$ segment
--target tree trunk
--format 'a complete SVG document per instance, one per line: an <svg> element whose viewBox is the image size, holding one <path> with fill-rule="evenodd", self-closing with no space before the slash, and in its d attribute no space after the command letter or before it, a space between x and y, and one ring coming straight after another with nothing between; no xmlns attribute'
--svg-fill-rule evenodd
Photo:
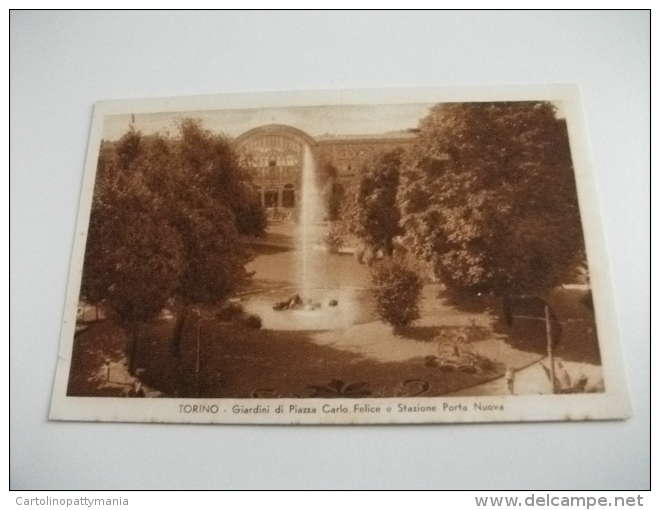
<svg viewBox="0 0 660 510"><path fill-rule="evenodd" d="M508 327L512 327L513 323L513 315L511 299L509 295L503 295L502 298L502 318Z"/></svg>
<svg viewBox="0 0 660 510"><path fill-rule="evenodd" d="M190 305L183 305L176 315L176 320L173 333L172 348L173 354L177 357L181 358L181 348L186 321L188 320L190 313Z"/></svg>
<svg viewBox="0 0 660 510"><path fill-rule="evenodd" d="M139 328L137 323L132 322L127 325L127 329L130 336L130 345L128 355L128 370L130 375L134 376L136 371L137 365L137 357L139 337Z"/></svg>
<svg viewBox="0 0 660 510"><path fill-rule="evenodd" d="M391 239L386 239L383 246L384 255L388 257L388 258L392 258L394 250L393 239L389 238Z"/></svg>

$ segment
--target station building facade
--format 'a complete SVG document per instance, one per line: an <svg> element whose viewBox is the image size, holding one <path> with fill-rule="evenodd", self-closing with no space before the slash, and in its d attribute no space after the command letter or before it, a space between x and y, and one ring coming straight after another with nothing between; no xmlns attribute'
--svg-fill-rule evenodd
<svg viewBox="0 0 660 510"><path fill-rule="evenodd" d="M415 134L411 132L402 132L380 135L331 136L327 135L314 137L294 127L277 124L271 124L252 129L242 134L234 140L234 146L246 160L251 172L253 180L264 206L268 209L294 210L299 202L303 171L303 166L311 156L316 172L326 172L329 168L333 169L333 179L345 188L358 178L360 170L364 164L376 157L378 153L400 147L406 147L415 141Z"/></svg>

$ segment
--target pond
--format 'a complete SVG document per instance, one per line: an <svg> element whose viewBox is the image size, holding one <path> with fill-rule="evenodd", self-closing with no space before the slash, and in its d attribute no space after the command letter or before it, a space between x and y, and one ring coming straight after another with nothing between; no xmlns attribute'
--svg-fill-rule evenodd
<svg viewBox="0 0 660 510"><path fill-rule="evenodd" d="M257 247L258 254L247 269L254 272L252 286L242 298L242 303L248 312L258 314L262 319L263 327L268 329L283 330L321 330L345 328L353 324L367 322L375 319L373 300L371 295L369 271L367 266L359 263L352 254L340 254L328 252L316 247L308 257L307 290L303 291L300 282L300 269L302 265L302 253L294 248L278 247ZM273 305L282 301L287 301L297 294L305 303L312 301L316 309L304 309L309 307L302 306L298 309L273 310Z"/></svg>

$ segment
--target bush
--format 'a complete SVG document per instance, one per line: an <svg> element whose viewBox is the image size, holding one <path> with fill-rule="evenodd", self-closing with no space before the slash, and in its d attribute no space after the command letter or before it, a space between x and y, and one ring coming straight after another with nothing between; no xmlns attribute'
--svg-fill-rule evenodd
<svg viewBox="0 0 660 510"><path fill-rule="evenodd" d="M344 244L343 236L341 230L338 226L334 225L329 228L324 237L324 243L330 253L337 253Z"/></svg>
<svg viewBox="0 0 660 510"><path fill-rule="evenodd" d="M243 322L245 326L251 329L261 329L262 325L262 320L259 315L253 314L249 314L244 317Z"/></svg>
<svg viewBox="0 0 660 510"><path fill-rule="evenodd" d="M448 334L441 334L436 340L438 347L437 356L430 356L435 359L437 365L441 370L448 371L458 370L467 373L490 372L496 369L494 362L488 358L477 353L470 345L471 340L465 336L465 332L459 329ZM428 364L428 355L427 358L427 366L432 366Z"/></svg>
<svg viewBox="0 0 660 510"><path fill-rule="evenodd" d="M423 283L416 273L392 261L384 261L376 264L372 271L372 280L377 311L382 320L392 325L395 329L407 326L419 317L419 302Z"/></svg>
<svg viewBox="0 0 660 510"><path fill-rule="evenodd" d="M245 202L238 204L236 211L236 224L238 231L242 234L260 237L264 236L268 221L266 210L262 205L260 199L257 195L246 193Z"/></svg>

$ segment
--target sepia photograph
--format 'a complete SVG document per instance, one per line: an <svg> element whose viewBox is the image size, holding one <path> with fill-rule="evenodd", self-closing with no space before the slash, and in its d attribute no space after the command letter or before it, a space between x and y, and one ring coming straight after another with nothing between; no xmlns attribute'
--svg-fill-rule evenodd
<svg viewBox="0 0 660 510"><path fill-rule="evenodd" d="M295 5L283 9L243 4L240 9L123 9L9 10L9 228L9 484L14 506L148 507L230 505L219 493L263 491L262 507L277 505L274 493L283 490L287 507L296 506L292 492L326 491L303 505L342 506L328 491L352 491L349 506L380 506L374 491L388 491L386 506L415 505L409 491L433 491L431 505L452 507L649 506L652 366L650 308L650 9L431 9L421 6Z"/></svg>
<svg viewBox="0 0 660 510"><path fill-rule="evenodd" d="M604 350L615 347L603 337L617 337L601 319L591 265L597 246L587 247L585 230L596 212L578 188L588 169L577 168L575 156L585 150L569 130L572 102L563 94L534 93L534 88L521 96L514 90L489 100L459 100L426 91L403 101L344 101L350 94L336 94L326 103L245 107L246 101L172 111L172 101L120 102L100 103L95 113L79 228L81 240L74 256L70 285L70 314L65 320L52 414L55 419L335 423L623 418L626 414L625 388L603 364ZM205 106L200 97L189 105Z"/></svg>

